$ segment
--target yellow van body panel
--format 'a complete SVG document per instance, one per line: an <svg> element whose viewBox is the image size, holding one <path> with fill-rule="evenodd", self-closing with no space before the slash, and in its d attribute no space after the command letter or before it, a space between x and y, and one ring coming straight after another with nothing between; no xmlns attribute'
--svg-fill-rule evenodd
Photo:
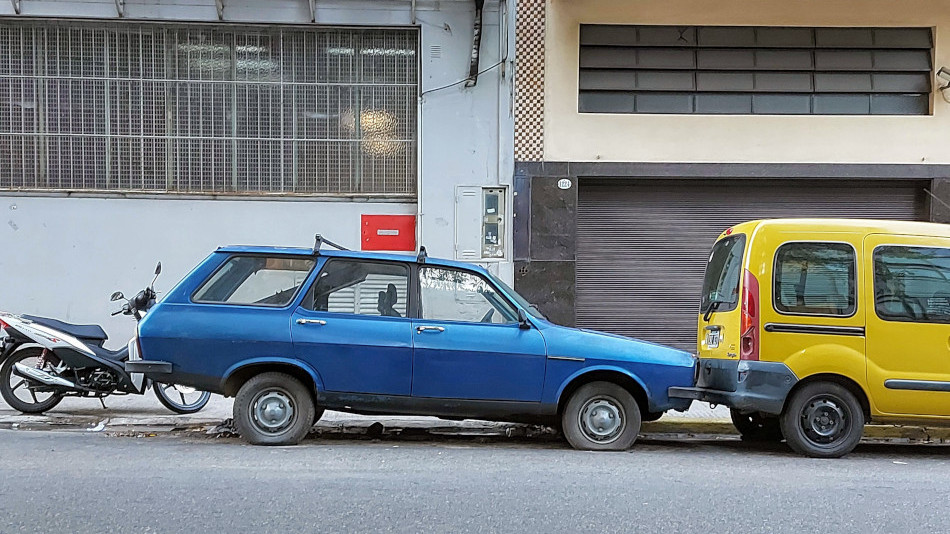
<svg viewBox="0 0 950 534"><path fill-rule="evenodd" d="M876 247L886 245L950 248L950 226L932 223L846 219L775 219L744 222L723 232L717 241L738 234L746 235L743 268L756 277L759 289L758 311L759 361L784 363L800 381L816 375L832 374L848 378L860 387L868 399L872 418L890 421L950 418L950 325L943 323L898 322L880 318L875 311L874 267L873 254ZM809 312L779 311L776 302L774 274L777 252L782 245L794 242L834 243L853 250L856 262L853 281L856 300L845 310L829 307L827 311L808 308ZM734 310L710 313L707 322L701 312L698 319L698 355L700 359L739 360L741 300ZM709 330L719 330L719 347L709 347ZM948 387L947 391L908 389L918 387ZM745 289L740 276L740 296Z"/></svg>

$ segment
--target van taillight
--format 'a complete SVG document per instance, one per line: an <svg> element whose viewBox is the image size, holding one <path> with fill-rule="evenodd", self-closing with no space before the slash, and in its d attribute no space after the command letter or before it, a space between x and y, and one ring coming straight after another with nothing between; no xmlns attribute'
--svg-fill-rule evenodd
<svg viewBox="0 0 950 534"><path fill-rule="evenodd" d="M740 329L742 333L740 343L740 360L759 360L759 286L756 277L749 271L745 269L744 273L741 306L741 314Z"/></svg>

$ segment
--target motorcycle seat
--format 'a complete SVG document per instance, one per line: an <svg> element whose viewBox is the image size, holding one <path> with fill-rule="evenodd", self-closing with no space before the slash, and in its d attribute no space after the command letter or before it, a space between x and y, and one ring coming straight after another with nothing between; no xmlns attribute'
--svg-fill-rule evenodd
<svg viewBox="0 0 950 534"><path fill-rule="evenodd" d="M106 332L98 325L78 325L68 323L54 319L28 315L22 315L22 317L30 321L52 328L81 339L95 341L103 341L108 339Z"/></svg>

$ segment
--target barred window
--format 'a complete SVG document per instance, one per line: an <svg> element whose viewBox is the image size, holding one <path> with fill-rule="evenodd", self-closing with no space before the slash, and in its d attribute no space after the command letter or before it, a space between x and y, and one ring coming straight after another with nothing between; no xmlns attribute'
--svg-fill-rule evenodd
<svg viewBox="0 0 950 534"><path fill-rule="evenodd" d="M182 25L0 20L0 189L136 191L190 193L380 194L415 195L418 74L418 33L411 29L365 29Z"/></svg>

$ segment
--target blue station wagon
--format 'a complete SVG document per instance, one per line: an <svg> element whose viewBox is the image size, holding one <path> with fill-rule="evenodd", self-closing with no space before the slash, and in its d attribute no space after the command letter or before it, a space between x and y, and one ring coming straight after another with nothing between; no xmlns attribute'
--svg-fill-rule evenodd
<svg viewBox="0 0 950 534"><path fill-rule="evenodd" d="M151 377L234 397L234 423L241 436L253 444L294 444L301 440L326 409L365 414L420 415L559 425L572 447L593 450L623 450L634 443L643 420L656 420L666 409L686 410L690 401L668 398L669 386L693 386L695 358L689 353L624 337L555 325L498 278L476 265L426 257L424 249L416 256L320 249L321 239L315 249L244 246L220 247L180 282L139 324L138 337L144 360L127 364L130 371L143 371Z"/></svg>

